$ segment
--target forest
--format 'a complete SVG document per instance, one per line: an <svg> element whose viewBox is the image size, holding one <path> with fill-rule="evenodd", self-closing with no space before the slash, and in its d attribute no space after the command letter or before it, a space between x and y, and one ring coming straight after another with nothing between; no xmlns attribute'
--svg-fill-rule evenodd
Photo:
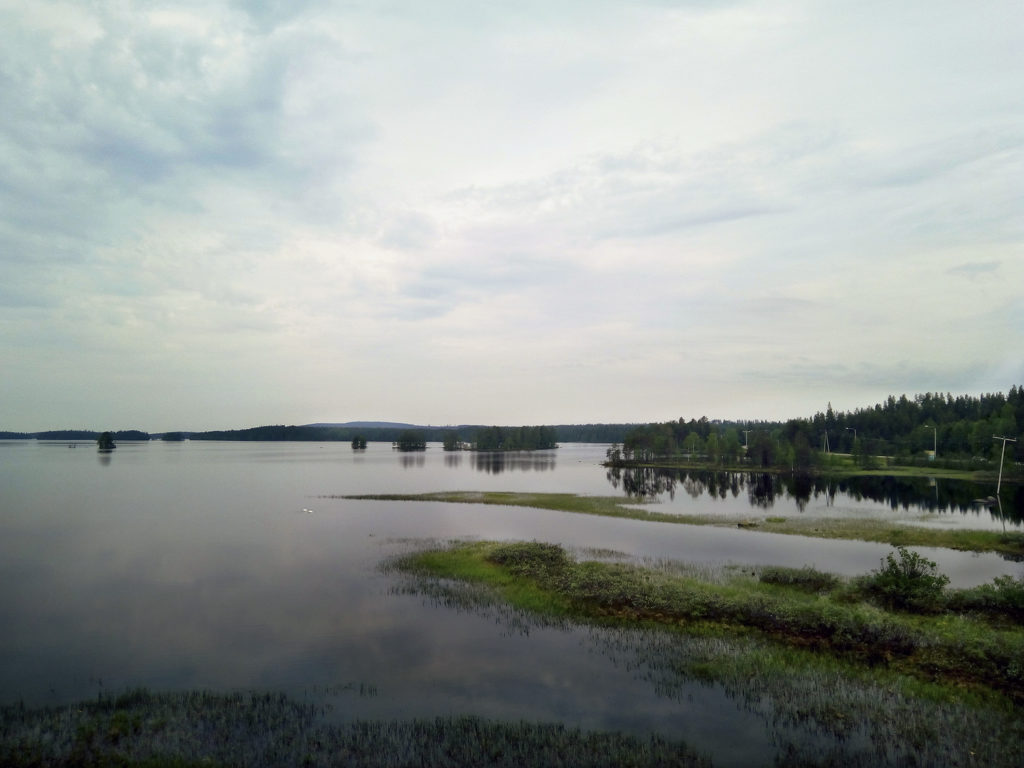
<svg viewBox="0 0 1024 768"><path fill-rule="evenodd" d="M1017 442L1006 442L1005 460L1010 463L1024 460L1024 387L1013 386L1008 394L996 393L974 396L927 393L910 398L890 396L885 402L850 412L834 411L831 405L810 417L779 422L719 422L703 418L644 425L631 429L612 458L633 462L666 457L701 458L712 462L733 463L743 456L758 467L780 466L809 467L829 453L851 454L860 466L867 468L881 456L906 463L924 459L938 465L978 468L1000 459L1004 444L993 437L1006 437Z"/></svg>
<svg viewBox="0 0 1024 768"><path fill-rule="evenodd" d="M478 429L472 438L471 445L475 450L486 451L510 451L552 449L557 447L556 431L554 427L544 426L502 427L495 426Z"/></svg>
<svg viewBox="0 0 1024 768"><path fill-rule="evenodd" d="M1014 385L1007 394L957 395L936 393L890 396L882 403L849 412L834 411L830 403L824 412L783 422L710 420L706 417L649 424L621 423L566 424L550 426L498 426L416 427L422 442L443 442L448 451L466 446L482 450L526 450L555 448L559 442L620 443L618 458L632 461L669 457L698 457L728 463L747 456L760 466L810 466L820 454L852 454L863 465L869 465L874 457L885 456L904 461L925 458L939 462L982 463L997 460L1003 445L992 436L1000 436L1018 440L1006 445L1006 461L1024 461L1024 387ZM113 431L117 441L148 440L152 438L236 441L350 441L359 436L364 441L398 443L406 427L352 427L268 425L243 429L195 432L181 431L153 434L137 430ZM0 439L79 440L96 441L99 431L69 429L40 432L0 432Z"/></svg>

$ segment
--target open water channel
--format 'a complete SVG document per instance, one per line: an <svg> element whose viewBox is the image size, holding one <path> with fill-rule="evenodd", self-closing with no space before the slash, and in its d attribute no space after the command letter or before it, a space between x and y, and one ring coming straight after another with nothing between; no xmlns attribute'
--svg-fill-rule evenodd
<svg viewBox="0 0 1024 768"><path fill-rule="evenodd" d="M883 545L773 535L743 529L649 523L522 508L439 503L360 501L325 497L352 494L470 490L562 492L618 496L643 484L659 509L749 517L761 515L840 515L897 517L926 524L1021 529L1019 510L992 511L951 501L974 493L939 482L912 491L844 486L791 488L772 480L691 475L634 478L611 475L601 465L606 445L567 444L554 451L515 455L445 454L438 444L419 454L402 454L381 443L359 453L340 443L122 443L113 454L98 454L94 445L0 440L0 696L2 702L61 703L142 685L156 690L282 690L299 697L321 696L335 717L398 718L466 714L665 734L712 754L716 765L771 763L774 748L764 721L715 685L695 684L666 696L592 630L518 625L492 613L456 609L400 589L403 577L380 570L382 561L434 539L519 539L561 543L578 551L614 550L632 558L667 558L703 563L810 565L846 575L868 573L891 549ZM990 555L923 550L957 586L972 586L1004 574L1024 575L1024 565Z"/></svg>

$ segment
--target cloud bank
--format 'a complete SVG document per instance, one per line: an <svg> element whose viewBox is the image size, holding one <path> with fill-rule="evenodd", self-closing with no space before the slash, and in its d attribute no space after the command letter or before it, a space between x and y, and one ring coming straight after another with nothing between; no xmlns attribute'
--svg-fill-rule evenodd
<svg viewBox="0 0 1024 768"><path fill-rule="evenodd" d="M780 418L871 405L893 392L1005 390L1024 381L1024 58L1024 9L1018 2L849 5L829 2L463 3L35 2L0 4L0 428L33 430L58 427L184 429L375 418L428 423L551 423L689 418Z"/></svg>

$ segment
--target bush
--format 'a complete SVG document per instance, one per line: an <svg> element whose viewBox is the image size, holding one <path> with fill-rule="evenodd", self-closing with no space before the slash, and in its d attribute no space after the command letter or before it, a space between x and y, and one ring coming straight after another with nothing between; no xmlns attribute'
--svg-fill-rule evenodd
<svg viewBox="0 0 1024 768"><path fill-rule="evenodd" d="M1016 578L1009 576L1000 576L991 583L970 589L954 592L949 601L949 608L953 610L978 613L1019 623L1024 622L1024 577Z"/></svg>
<svg viewBox="0 0 1024 768"><path fill-rule="evenodd" d="M888 607L917 612L935 612L943 608L943 591L950 578L937 572L935 562L903 547L897 547L897 556L891 553L886 556L881 568L861 580L861 590Z"/></svg>
<svg viewBox="0 0 1024 768"><path fill-rule="evenodd" d="M521 542L495 547L488 557L491 562L504 566L514 574L538 577L547 575L552 571L559 571L571 562L562 546L538 542L525 543Z"/></svg>
<svg viewBox="0 0 1024 768"><path fill-rule="evenodd" d="M762 569L759 579L761 582L794 588L813 593L820 593L832 591L839 583L839 579L835 575L819 571L809 566L805 566L801 568L773 567L766 567Z"/></svg>

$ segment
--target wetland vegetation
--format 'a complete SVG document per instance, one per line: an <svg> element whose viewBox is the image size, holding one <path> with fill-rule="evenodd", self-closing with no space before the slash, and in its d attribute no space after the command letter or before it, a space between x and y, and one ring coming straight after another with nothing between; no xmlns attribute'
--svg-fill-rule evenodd
<svg viewBox="0 0 1024 768"><path fill-rule="evenodd" d="M754 528L765 532L826 538L863 540L902 546L936 546L964 551L993 552L1014 558L1024 558L1024 532L928 528L873 519L834 518L779 516L748 516L738 523L735 518L712 515L681 514L645 509L638 499L555 493L452 491L411 494L366 494L345 496L340 498L386 501L424 501L533 507L558 511L677 524Z"/></svg>
<svg viewBox="0 0 1024 768"><path fill-rule="evenodd" d="M682 743L655 736L643 738L617 733L584 731L555 723L501 722L471 716L443 717L426 720L325 722L321 704L297 700L278 693L259 692L222 694L210 692L154 693L141 688L116 696L64 707L27 708L21 705L0 706L0 763L11 768L34 768L38 766L182 768L243 766L275 768L339 766L354 768L383 768L393 766L575 766L672 766L702 768L711 764Z"/></svg>
<svg viewBox="0 0 1024 768"><path fill-rule="evenodd" d="M736 634L752 631L789 645L835 653L853 662L886 667L928 681L976 691L997 692L1019 705L1024 703L1024 630L1020 625L1024 607L1024 579L1003 579L985 587L946 593L944 577L934 572L934 563L901 547L874 573L846 582L811 569L768 569L757 579L755 568L721 584L655 571L630 564L573 560L561 546L535 542L503 544L483 542L419 552L399 562L402 569L485 583L495 588L513 605L558 616L616 623L645 623L684 628L694 624Z"/></svg>
<svg viewBox="0 0 1024 768"><path fill-rule="evenodd" d="M582 623L594 627L602 643L668 696L694 680L721 686L768 722L782 763L802 765L1019 765L1024 757L1024 665L1024 636L1020 610L1024 602L1024 580L1005 579L973 590L947 590L931 562L899 549L877 571L851 580L807 568L726 568L709 571L678 564L654 564L644 567L604 560L578 561L561 547L537 542L455 542L402 556L389 566L406 573L412 587L449 608L484 611L498 606L533 621Z"/></svg>
<svg viewBox="0 0 1024 768"><path fill-rule="evenodd" d="M994 765L1024 765L1024 575L1012 560L1024 558L1020 445L1009 449L1000 508L976 506L995 473L990 433L1019 434L1024 392L1014 387L1009 396L901 398L853 415L830 412L787 424L690 422L616 427L621 447L571 445L534 454L514 452L569 439L557 428L489 428L483 452L474 429L409 432L411 455L395 456L370 427L343 433L358 451L339 450L340 428L268 428L218 439L302 440L316 445L137 445L127 438L112 462L46 446L12 446L4 480L30 503L10 511L0 546L17 577L0 599L15 629L3 641L0 765L520 765ZM348 680L353 673L374 679L372 700L306 693L312 680ZM1003 558L938 555L958 589L914 545L1001 554ZM885 558L873 547L770 537L760 532L880 542L896 547ZM815 548L840 573L757 563L803 563L790 553ZM627 520L732 528L725 530L635 525ZM53 647L39 647L38 637L59 625ZM426 442L444 439L448 453L425 451ZM492 505L485 509L444 507L426 502ZM57 475L68 480L66 498L52 489ZM64 599L46 615L37 606ZM105 557L112 546L128 559Z"/></svg>

